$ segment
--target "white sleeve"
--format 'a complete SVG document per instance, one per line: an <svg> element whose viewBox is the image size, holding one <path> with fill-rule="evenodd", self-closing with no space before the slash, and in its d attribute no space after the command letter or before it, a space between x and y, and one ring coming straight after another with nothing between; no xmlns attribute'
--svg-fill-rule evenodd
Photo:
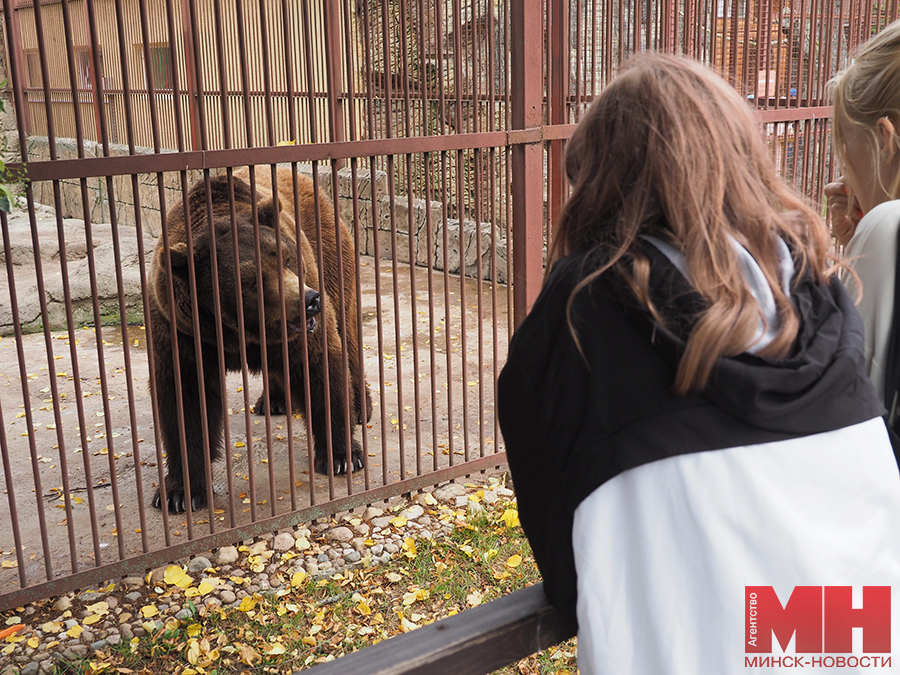
<svg viewBox="0 0 900 675"><path fill-rule="evenodd" d="M857 274L862 288L862 297L857 306L863 318L866 344L866 369L880 397L883 391L888 344L892 322L898 232L900 228L900 199L880 204L864 216L843 254ZM858 297L858 286L852 276L845 274L843 278L853 297Z"/></svg>

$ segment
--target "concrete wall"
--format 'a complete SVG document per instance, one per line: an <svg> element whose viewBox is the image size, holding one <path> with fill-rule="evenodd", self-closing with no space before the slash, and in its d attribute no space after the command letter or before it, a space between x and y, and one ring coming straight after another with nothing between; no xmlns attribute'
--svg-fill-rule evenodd
<svg viewBox="0 0 900 675"><path fill-rule="evenodd" d="M397 244L396 261L444 269L444 219L442 203L387 195L387 173L378 170L373 181L368 169L358 169L355 174L361 254L376 255L375 236L379 257L395 260L391 244L392 227L396 229ZM450 273L460 273L462 259L466 276L477 277L480 259L482 279L489 280L494 278L491 224L446 219L448 245L447 266ZM158 237L161 227L158 180L155 174L138 174L138 195L143 231L154 238ZM135 205L131 176L114 176L112 182L118 227L136 228ZM87 178L87 200L92 222L105 223L110 221L109 188L106 178ZM83 199L80 180L62 180L60 184L60 209L62 217L83 219ZM351 229L355 226L353 204L353 172L348 167L338 171L338 207L342 219ZM500 228L495 227L497 280L504 284L507 280L507 243ZM180 172L163 173L166 208L170 208L180 200L182 193ZM32 136L28 140L29 161L50 160L47 137ZM55 206L52 182L33 183L35 198L39 203ZM57 157L67 159L78 157L76 142L72 139L57 139ZM331 166L321 166L319 170L319 188L333 200ZM84 157L102 157L102 147L93 141L84 142ZM127 146L111 145L110 154L116 156L128 154ZM202 171L188 171L187 177L188 186L202 177ZM432 248L428 251L426 226L430 225L432 232ZM311 175L311 167L305 164L298 171ZM151 149L139 148L138 154L150 154Z"/></svg>

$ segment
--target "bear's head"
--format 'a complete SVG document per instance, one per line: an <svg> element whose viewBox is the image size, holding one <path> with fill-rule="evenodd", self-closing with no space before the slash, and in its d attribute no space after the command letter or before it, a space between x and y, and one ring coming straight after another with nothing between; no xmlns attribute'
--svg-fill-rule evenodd
<svg viewBox="0 0 900 675"><path fill-rule="evenodd" d="M204 339L215 338L216 292L218 292L223 329L239 332L238 300L243 311L243 332L249 343L262 342L264 325L266 341L279 341L282 336L282 315L286 324L289 339L314 330L323 305L319 292L305 284L299 262L298 242L290 233L295 231L294 220L280 209L277 196L264 198L257 203L255 225L249 186L238 179L233 179L235 207L232 215L227 184L222 176L210 180L211 210L207 204L206 194L202 181L189 195L192 241L176 241L169 246L170 268L166 267L164 247L158 244L156 266L158 270L156 292L157 303L165 316L170 319L168 289L165 280L170 269L175 301L176 322L181 331L192 334L194 325L191 304L191 269L195 279L200 330ZM216 247L211 246L211 228ZM212 214L212 229L208 223Z"/></svg>

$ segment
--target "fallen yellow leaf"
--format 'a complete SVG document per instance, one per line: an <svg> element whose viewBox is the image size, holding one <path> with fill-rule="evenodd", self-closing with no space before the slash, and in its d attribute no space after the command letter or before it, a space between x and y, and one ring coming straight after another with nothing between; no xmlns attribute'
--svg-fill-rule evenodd
<svg viewBox="0 0 900 675"><path fill-rule="evenodd" d="M152 605L146 605L141 608L140 612L143 617L147 619L151 618L159 614L159 610L156 606L151 604Z"/></svg>
<svg viewBox="0 0 900 675"><path fill-rule="evenodd" d="M506 565L512 568L518 567L522 561L522 557L517 554L509 557L506 562Z"/></svg>

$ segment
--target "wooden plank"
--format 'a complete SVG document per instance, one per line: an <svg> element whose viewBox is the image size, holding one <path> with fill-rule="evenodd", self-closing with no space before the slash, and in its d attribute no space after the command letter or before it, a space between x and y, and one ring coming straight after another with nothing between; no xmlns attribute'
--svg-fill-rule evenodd
<svg viewBox="0 0 900 675"><path fill-rule="evenodd" d="M358 651L335 660L303 671L304 675L427 675L485 675L575 635L575 627L566 621L547 601L541 583Z"/></svg>

